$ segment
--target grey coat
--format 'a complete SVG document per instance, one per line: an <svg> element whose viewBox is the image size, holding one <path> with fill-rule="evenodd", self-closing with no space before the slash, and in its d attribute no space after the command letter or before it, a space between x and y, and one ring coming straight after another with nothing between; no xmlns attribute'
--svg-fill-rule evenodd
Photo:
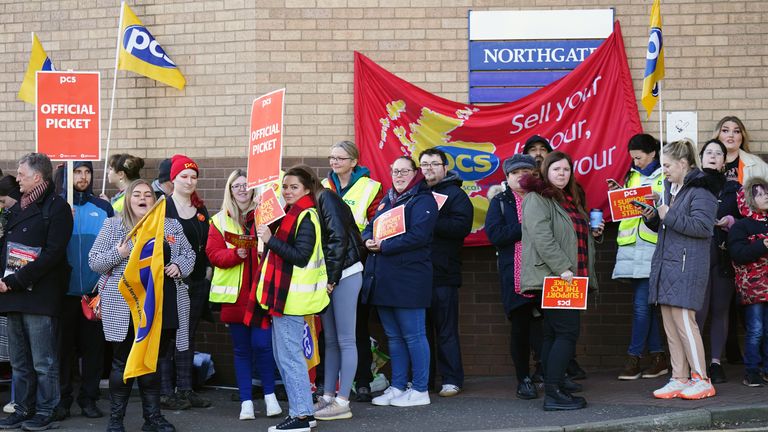
<svg viewBox="0 0 768 432"><path fill-rule="evenodd" d="M653 220L648 223L659 227L659 235L656 249L652 261L649 290L649 303L666 305L695 310L701 309L708 280L710 256L710 243L713 232L718 203L715 195L707 181L707 176L698 169L693 169L685 178L682 186L663 221ZM670 184L665 179L665 202L670 203Z"/></svg>

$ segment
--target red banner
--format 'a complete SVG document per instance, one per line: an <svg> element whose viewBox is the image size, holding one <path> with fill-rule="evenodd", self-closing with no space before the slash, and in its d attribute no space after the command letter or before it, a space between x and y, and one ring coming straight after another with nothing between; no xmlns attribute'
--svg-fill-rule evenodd
<svg viewBox="0 0 768 432"><path fill-rule="evenodd" d="M577 179L586 190L589 208L600 208L609 215L606 178L623 178L630 164L626 144L631 136L642 132L635 95L627 62L620 26L617 21L613 34L579 66L563 78L518 101L494 106L480 106L449 101L419 88L393 75L360 53L355 53L355 71L354 84L356 141L361 150L361 164L371 169L372 177L387 186L391 186L390 165L397 156L408 155L418 162L418 155L424 150L435 147L444 150L449 156L449 169L455 170L464 181L463 186L475 208L472 233L465 242L468 246L488 245L488 241L482 229L488 205L486 195L489 187L504 180L502 161L521 151L526 140L534 134L548 138L554 149L566 152L572 156Z"/></svg>

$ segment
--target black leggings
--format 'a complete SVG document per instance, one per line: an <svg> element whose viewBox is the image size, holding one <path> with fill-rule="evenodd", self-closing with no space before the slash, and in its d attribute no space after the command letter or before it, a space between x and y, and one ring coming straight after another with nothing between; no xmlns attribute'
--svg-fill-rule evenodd
<svg viewBox="0 0 768 432"><path fill-rule="evenodd" d="M543 327L542 360L545 373L544 384L562 385L568 364L574 356L576 343L578 339L580 330L580 310L542 309Z"/></svg>
<svg viewBox="0 0 768 432"><path fill-rule="evenodd" d="M511 325L510 332L510 352L515 368L516 375L518 383L523 381L526 377L530 377L530 354L532 349L536 353L541 353L542 346L541 325L541 319L533 317L533 311L535 307L534 303L528 303L514 309L509 312L508 317Z"/></svg>

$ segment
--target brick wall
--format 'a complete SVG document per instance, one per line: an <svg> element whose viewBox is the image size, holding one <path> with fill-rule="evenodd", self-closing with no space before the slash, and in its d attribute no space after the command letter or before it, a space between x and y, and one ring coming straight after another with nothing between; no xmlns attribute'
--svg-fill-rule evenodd
<svg viewBox="0 0 768 432"><path fill-rule="evenodd" d="M353 51L359 50L399 76L450 100L467 101L467 10L498 9L614 8L621 23L636 93L639 98L643 71L650 0L235 0L135 0L130 6L179 66L187 79L187 88L181 92L130 72L119 71L111 146L114 151L129 152L148 158L144 177L153 178L158 160L180 151L198 159L203 167L200 189L211 210L219 207L225 178L231 168L243 166L251 101L254 97L280 87L287 87L285 141L286 166L299 160L320 168L330 143L353 136ZM744 119L757 152L768 152L768 2L761 0L733 1L669 0L662 5L666 51L665 110L697 110L701 140L707 137L718 118L730 113ZM30 32L36 32L59 70L99 70L102 74L102 116L105 136L111 92L118 2L110 0L3 0L0 10L0 168L15 168L14 160L34 148L33 108L15 99L29 57ZM509 373L508 328L500 308L494 252L490 247L464 250L465 285L461 292L462 340L468 374ZM584 365L617 367L624 354L629 335L632 296L628 288L609 280L615 253L615 227L609 227L606 242L598 248L599 298L585 314L578 354ZM217 353L218 382L232 383L231 348L222 324L203 325L199 348ZM658 130L655 121L643 123L648 131ZM100 166L95 177L100 185Z"/></svg>

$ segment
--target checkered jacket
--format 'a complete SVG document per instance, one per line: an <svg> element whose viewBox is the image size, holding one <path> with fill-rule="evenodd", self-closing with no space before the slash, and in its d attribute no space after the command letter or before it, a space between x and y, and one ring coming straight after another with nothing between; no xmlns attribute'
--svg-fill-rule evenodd
<svg viewBox="0 0 768 432"><path fill-rule="evenodd" d="M131 317L128 306L118 289L119 281L125 270L129 258L121 258L116 248L127 233L119 217L113 217L106 220L89 254L89 265L93 271L109 275L106 284L100 286L103 327L106 340L112 342L122 342L126 337ZM185 236L181 225L176 219L165 218L165 237L172 236L177 240L170 244L171 252L171 262L177 264L184 278L192 272L195 261L195 254ZM179 324L176 340L176 349L183 351L189 349L189 326L190 304L187 285L180 279L175 279L177 292L177 301Z"/></svg>

